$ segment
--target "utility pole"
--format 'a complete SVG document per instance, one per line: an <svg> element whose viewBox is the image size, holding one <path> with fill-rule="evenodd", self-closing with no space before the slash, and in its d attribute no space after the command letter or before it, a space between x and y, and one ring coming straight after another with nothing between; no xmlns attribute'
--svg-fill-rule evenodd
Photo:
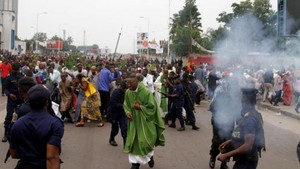
<svg viewBox="0 0 300 169"><path fill-rule="evenodd" d="M43 12L41 13L37 13L36 16L36 52L38 52L38 33L39 29L38 31L39 21L39 16L45 14L47 14L47 12Z"/></svg>
<svg viewBox="0 0 300 169"><path fill-rule="evenodd" d="M118 39L117 42L114 53L113 58L113 62L116 54L116 53L119 42L122 30L122 27L121 30L119 33Z"/></svg>
<svg viewBox="0 0 300 169"><path fill-rule="evenodd" d="M86 46L85 42L86 30L84 30L83 33L83 42L84 52L84 56L86 53Z"/></svg>
<svg viewBox="0 0 300 169"><path fill-rule="evenodd" d="M171 13L171 10L170 12L171 8L171 0L169 0L169 10L168 25L168 39L167 54L167 58L170 59L170 64L172 60L170 57L170 19L171 15L170 17Z"/></svg>
<svg viewBox="0 0 300 169"><path fill-rule="evenodd" d="M191 12L192 8L192 0L189 0L189 20L190 18L189 25L190 39L190 55L192 52L192 10Z"/></svg>

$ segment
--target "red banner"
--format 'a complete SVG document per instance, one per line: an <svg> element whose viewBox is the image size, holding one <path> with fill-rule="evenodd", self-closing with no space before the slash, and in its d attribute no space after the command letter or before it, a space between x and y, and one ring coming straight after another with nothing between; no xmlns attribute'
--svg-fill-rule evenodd
<svg viewBox="0 0 300 169"><path fill-rule="evenodd" d="M61 50L63 48L63 44L62 41L56 40L58 41L48 41L47 44L47 49L57 49Z"/></svg>

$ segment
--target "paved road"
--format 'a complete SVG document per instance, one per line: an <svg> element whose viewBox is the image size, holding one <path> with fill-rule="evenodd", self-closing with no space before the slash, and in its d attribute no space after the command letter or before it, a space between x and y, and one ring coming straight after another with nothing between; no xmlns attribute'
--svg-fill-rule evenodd
<svg viewBox="0 0 300 169"><path fill-rule="evenodd" d="M62 158L64 162L60 168L65 169L129 169L130 165L128 163L127 154L123 153L122 146L113 147L108 144L108 139L111 125L107 124L102 128L97 128L95 123L89 123L85 128L75 128L74 125L68 124L65 125L65 134L63 140L61 159ZM170 128L166 129L165 134L167 142L165 147L159 147L155 149L155 169L208 169L210 143L212 135L212 128L210 124L211 113L207 111L208 103L203 102L201 106L197 108L197 112L196 117L201 128L199 131L193 131L188 127L186 131L180 132ZM261 110L265 123L265 129L267 145L267 152L262 153L258 168L263 169L296 169L300 167L296 157L296 145L300 138L300 121L286 116L280 116L268 110ZM10 159L7 164L2 163L4 156L8 147L8 143L0 143L0 169L10 169L15 166L16 160ZM2 126L5 110L5 98L0 96L0 122ZM121 144L121 138L119 134L116 139L119 144ZM0 127L0 135L2 136L4 127ZM141 169L145 169L149 166L142 166ZM229 166L232 167L233 162L230 162ZM218 162L216 168L220 168Z"/></svg>

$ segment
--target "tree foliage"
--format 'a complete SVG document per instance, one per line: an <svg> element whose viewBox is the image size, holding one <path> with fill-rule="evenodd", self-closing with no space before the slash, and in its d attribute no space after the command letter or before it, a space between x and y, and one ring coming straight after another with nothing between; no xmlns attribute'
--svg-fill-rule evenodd
<svg viewBox="0 0 300 169"><path fill-rule="evenodd" d="M199 52L199 49L194 48L191 44L191 40L192 38L199 42L201 38L202 27L200 14L194 0L187 0L182 10L181 10L177 13L173 15L170 33L170 38L172 42L170 46L172 51L176 53L177 55L181 56L185 56L192 52Z"/></svg>
<svg viewBox="0 0 300 169"><path fill-rule="evenodd" d="M47 39L47 34L45 33L40 32L35 34L34 35L32 39L32 40L36 40L40 42L46 42L48 38Z"/></svg>
<svg viewBox="0 0 300 169"><path fill-rule="evenodd" d="M66 40L64 40L56 35L55 35L49 40L55 41L57 40L62 41L63 45L63 47L62 51L65 51L76 50L76 46L74 50L74 46L72 45L73 41L73 38L69 36Z"/></svg>
<svg viewBox="0 0 300 169"><path fill-rule="evenodd" d="M230 23L234 20L232 19L237 19L247 14L250 14L256 17L262 24L262 28L264 33L262 38L260 39L267 38L275 38L276 36L276 20L277 16L276 14L272 9L272 7L270 3L270 0L244 0L246 1L242 1L239 3L234 3L231 5L232 9L231 13L224 12L220 13L217 19L218 22L223 24L218 29L214 30L210 30L206 33L211 41L211 43L213 46L219 41L226 37L225 36L227 31L231 31L231 27Z"/></svg>

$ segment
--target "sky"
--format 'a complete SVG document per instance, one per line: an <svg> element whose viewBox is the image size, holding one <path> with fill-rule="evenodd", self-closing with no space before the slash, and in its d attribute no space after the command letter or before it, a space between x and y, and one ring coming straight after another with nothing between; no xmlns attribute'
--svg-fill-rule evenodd
<svg viewBox="0 0 300 169"><path fill-rule="evenodd" d="M18 36L22 39L31 39L36 32L38 27L38 31L46 33L48 38L50 38L55 35L62 37L64 28L66 31L66 37L71 36L74 40L73 44L77 46L84 44L84 30L85 32L85 44L90 45L97 44L101 48L107 47L114 52L119 34L121 32L117 53L136 53L136 37L137 32L149 32L149 40L167 40L168 36L169 10L172 18L174 13L176 13L184 7L185 0L83 0L85 1L73 0L19 0L19 11ZM239 3L242 0L197 0L196 4L201 15L202 28L205 33L208 28L217 28L220 24L215 20L222 11L232 12L231 4L235 2ZM273 9L277 11L277 0L270 0Z"/></svg>

